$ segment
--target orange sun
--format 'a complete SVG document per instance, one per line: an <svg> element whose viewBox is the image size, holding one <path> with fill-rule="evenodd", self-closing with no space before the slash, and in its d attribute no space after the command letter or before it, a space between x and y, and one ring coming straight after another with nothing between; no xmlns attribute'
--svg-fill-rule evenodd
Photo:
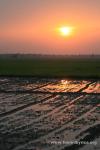
<svg viewBox="0 0 100 150"><path fill-rule="evenodd" d="M63 36L71 36L73 32L73 27L65 26L63 27L58 28L58 32Z"/></svg>

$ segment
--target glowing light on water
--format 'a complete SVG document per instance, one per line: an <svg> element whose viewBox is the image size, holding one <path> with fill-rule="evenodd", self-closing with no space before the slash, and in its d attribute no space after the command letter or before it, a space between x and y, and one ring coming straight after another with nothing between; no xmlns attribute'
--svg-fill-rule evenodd
<svg viewBox="0 0 100 150"><path fill-rule="evenodd" d="M69 82L66 80L61 80L61 84L64 85L65 85Z"/></svg>

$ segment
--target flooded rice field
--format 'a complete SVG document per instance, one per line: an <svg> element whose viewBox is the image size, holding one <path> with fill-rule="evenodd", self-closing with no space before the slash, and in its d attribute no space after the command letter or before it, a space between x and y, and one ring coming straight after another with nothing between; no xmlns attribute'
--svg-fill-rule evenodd
<svg viewBox="0 0 100 150"><path fill-rule="evenodd" d="M56 79L48 79L26 78L0 78L0 150L100 150L100 81L95 80L89 81L91 80L72 80L62 79L64 80Z"/></svg>

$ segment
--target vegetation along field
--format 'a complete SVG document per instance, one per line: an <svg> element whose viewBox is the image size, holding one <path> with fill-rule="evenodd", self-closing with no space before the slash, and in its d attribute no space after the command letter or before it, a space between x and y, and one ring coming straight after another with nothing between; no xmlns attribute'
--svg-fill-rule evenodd
<svg viewBox="0 0 100 150"><path fill-rule="evenodd" d="M95 57L74 57L48 57L44 56L46 57L34 57L30 58L26 57L14 58L1 58L0 56L0 75L9 75L30 76L48 77L75 77L80 78L78 77L89 78L100 78L100 59Z"/></svg>

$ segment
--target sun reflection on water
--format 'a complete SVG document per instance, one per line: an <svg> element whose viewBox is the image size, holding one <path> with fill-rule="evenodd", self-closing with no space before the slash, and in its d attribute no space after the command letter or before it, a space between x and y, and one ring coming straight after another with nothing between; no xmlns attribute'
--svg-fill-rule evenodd
<svg viewBox="0 0 100 150"><path fill-rule="evenodd" d="M66 80L61 80L61 84L63 85L67 85L68 83L68 81Z"/></svg>

